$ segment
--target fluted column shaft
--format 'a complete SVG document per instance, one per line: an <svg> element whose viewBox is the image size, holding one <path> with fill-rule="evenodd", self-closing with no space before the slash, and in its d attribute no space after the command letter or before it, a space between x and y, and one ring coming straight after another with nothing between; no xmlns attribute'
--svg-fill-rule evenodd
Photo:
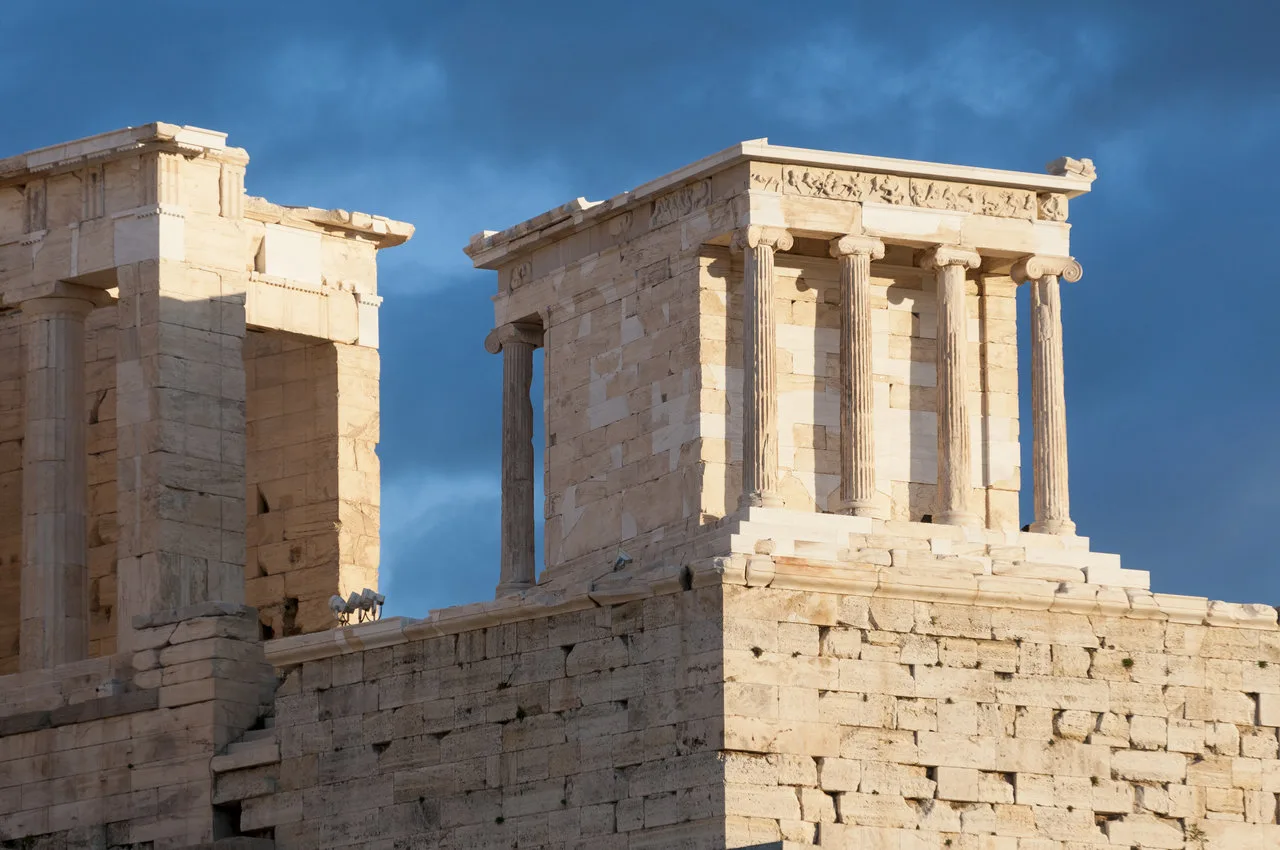
<svg viewBox="0 0 1280 850"><path fill-rule="evenodd" d="M88 656L88 592L86 522L87 507L86 444L87 419L84 391L85 322L94 305L90 300L62 296L33 298L22 303L27 358L23 474L23 563L21 577L20 667L26 671L83 659Z"/></svg>
<svg viewBox="0 0 1280 850"><path fill-rule="evenodd" d="M841 512L857 516L882 517L887 516L876 489L874 427L874 397L870 292L870 267L872 260L884 258L884 244L877 238L851 235L832 240L829 252L839 260L841 288L840 389L840 408Z"/></svg>
<svg viewBox="0 0 1280 850"><path fill-rule="evenodd" d="M783 503L778 486L778 431L776 353L776 325L774 311L774 250L789 250L793 243L791 235L780 227L750 226L735 232L732 243L734 250L744 251L744 330L743 334L744 364L743 405L744 409L742 506L782 507Z"/></svg>
<svg viewBox="0 0 1280 850"><path fill-rule="evenodd" d="M1080 266L1071 258L1031 257L1015 265L1012 274L1016 281L1030 283L1032 380L1033 476L1035 520L1030 527L1032 531L1055 534L1073 534L1076 526L1070 518L1061 307L1059 277L1075 282L1081 275Z"/></svg>
<svg viewBox="0 0 1280 850"><path fill-rule="evenodd" d="M493 354L500 350L503 356L503 407L501 497L501 548L500 579L496 593L498 597L532 587L536 581L534 494L535 484L535 462L533 440L534 419L530 395L533 373L533 351L541 345L542 329L530 323L512 323L492 332L485 345Z"/></svg>
<svg viewBox="0 0 1280 850"><path fill-rule="evenodd" d="M936 387L937 445L937 511L933 520L939 523L968 526L982 526L982 520L970 507L972 486L971 451L967 381L968 318L965 303L965 272L980 266L980 256L973 251L942 246L928 252L924 259L924 267L936 269L937 282Z"/></svg>

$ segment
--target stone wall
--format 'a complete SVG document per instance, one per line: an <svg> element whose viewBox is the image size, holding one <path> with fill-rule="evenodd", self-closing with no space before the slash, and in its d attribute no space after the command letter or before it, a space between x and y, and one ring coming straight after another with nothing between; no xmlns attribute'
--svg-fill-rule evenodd
<svg viewBox="0 0 1280 850"><path fill-rule="evenodd" d="M723 846L722 764L718 749L723 711L720 590L709 587L600 608L583 598L579 610L453 633L449 621L405 625L394 646L341 653L286 668L276 702L274 727L279 739L279 762L221 774L216 794L241 805L240 828L246 835L274 834L276 848L357 847L654 848ZM352 630L357 645L398 624L393 621ZM292 641L324 649L318 634Z"/></svg>
<svg viewBox="0 0 1280 850"><path fill-rule="evenodd" d="M330 628L334 621L328 603L330 596L377 587L379 490L378 439L378 354L374 349L315 340L280 332L252 332L246 336L247 512L246 602L256 607L271 636L279 637Z"/></svg>
<svg viewBox="0 0 1280 850"><path fill-rule="evenodd" d="M376 349L308 339L267 330L247 335L245 349L249 446L246 595L276 636L329 628L334 621L327 607L330 594L377 587L379 490L377 447L378 358ZM108 656L116 652L116 575L118 524L116 513L116 308L111 306L97 309L86 322L86 388L87 434L90 657ZM23 358L20 311L0 314L0 674L18 671L19 586L22 556L22 508ZM269 521L263 507L277 511Z"/></svg>
<svg viewBox="0 0 1280 850"><path fill-rule="evenodd" d="M201 847L233 833L234 817L213 807L210 759L259 721L274 689L275 679L258 643L256 622L250 610L207 603L201 607L150 616L135 635L141 648L136 654L98 658L0 678L0 847L45 848L91 848L95 850L155 850Z"/></svg>
<svg viewBox="0 0 1280 850"><path fill-rule="evenodd" d="M699 320L696 298L696 258L680 251L678 227L673 234L646 235L643 247L634 253L611 250L588 273L569 271L557 288L558 303L548 313L545 341L546 428L547 564L552 568L609 546L697 518L696 479L690 474L695 460L686 447L696 436L696 398L699 377L694 346Z"/></svg>
<svg viewBox="0 0 1280 850"><path fill-rule="evenodd" d="M85 384L88 419L86 442L87 460L88 508L87 551L89 574L90 657L113 655L117 650L116 595L117 540L120 532L116 513L117 467L116 374L117 310L113 305L94 311L87 321L85 352Z"/></svg>
<svg viewBox="0 0 1280 850"><path fill-rule="evenodd" d="M1274 610L1130 592L1130 599L1035 605L1029 595L1020 607L952 602L788 590L729 588L725 603L726 791L730 838L777 838L824 847L942 847L1047 850L1117 846L1151 848L1262 848L1280 845L1277 804L1280 781L1277 733L1280 714L1280 638Z"/></svg>
<svg viewBox="0 0 1280 850"><path fill-rule="evenodd" d="M701 425L697 399L704 379L698 341L707 317L700 312L699 279L705 240L733 226L734 202L746 189L747 171L741 167L676 191L677 202L647 205L615 215L500 269L495 324L533 319L544 327L545 413L545 562L551 575L608 570L620 543L629 552L664 551L671 540L684 540L703 523L699 492L703 464L697 449Z"/></svg>
<svg viewBox="0 0 1280 850"><path fill-rule="evenodd" d="M1116 847L1258 850L1278 845L1280 636L1275 609L1024 578L958 576L943 569L823 571L797 558L776 558L773 587L745 587L734 567L696 571L653 585L643 600L559 600L541 617L536 603L499 602L436 613L428 621L394 621L277 642L268 651L285 675L274 710L279 753L219 775L217 797L240 804L242 833L273 836L277 847L734 848L781 842L787 847L1006 850L1087 850Z"/></svg>
<svg viewBox="0 0 1280 850"><path fill-rule="evenodd" d="M19 668L20 597L21 566L23 558L22 541L22 472L23 464L22 441L24 430L23 405L23 380L25 365L21 336L21 315L17 310L0 312L0 674L15 673Z"/></svg>

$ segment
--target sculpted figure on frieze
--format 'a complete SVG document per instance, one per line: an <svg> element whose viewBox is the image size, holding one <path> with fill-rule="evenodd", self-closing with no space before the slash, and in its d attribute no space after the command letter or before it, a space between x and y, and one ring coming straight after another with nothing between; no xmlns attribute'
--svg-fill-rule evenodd
<svg viewBox="0 0 1280 850"><path fill-rule="evenodd" d="M905 204L931 209L950 210L999 217L1033 220L1037 219L1038 205L1036 194L1028 191L998 187L976 187L971 185L919 178L907 178L891 174L873 174L787 166L783 172L781 191L786 194L863 202L876 202L896 205ZM753 181L770 191L776 190L776 182L771 176L753 176Z"/></svg>

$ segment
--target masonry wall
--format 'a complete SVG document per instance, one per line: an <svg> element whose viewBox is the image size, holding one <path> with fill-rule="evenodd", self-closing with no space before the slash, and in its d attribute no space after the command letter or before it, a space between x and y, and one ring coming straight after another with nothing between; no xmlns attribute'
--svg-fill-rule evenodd
<svg viewBox="0 0 1280 850"><path fill-rule="evenodd" d="M113 305L95 310L86 321L85 407L88 419L86 436L88 499L87 551L89 574L90 657L110 656L117 651L116 589L118 522L117 513L117 425L116 416L117 308Z"/></svg>
<svg viewBox="0 0 1280 850"><path fill-rule="evenodd" d="M777 324L780 490L790 508L803 511L838 510L840 433L840 287L838 262L826 256L828 241L800 238L792 251L775 255L774 311ZM935 510L937 448L935 404L937 303L934 275L915 267L912 249L891 245L883 261L872 263L873 376L875 381L877 482L894 519L918 521ZM968 383L970 391L973 504L984 508L987 528L1017 530L1019 470L1016 336L1014 286L1007 277L986 277L968 282L966 306L969 317ZM719 517L735 510L741 493L743 260L741 253L708 245L703 249L699 287L701 361L703 365L701 448L705 471L702 512Z"/></svg>
<svg viewBox="0 0 1280 850"><path fill-rule="evenodd" d="M1069 592L1041 580L992 578L964 603L941 572L883 571L866 592L839 592L796 559L778 559L779 579L808 589L715 585L449 634L448 619L404 625L395 645L361 651L308 643L329 657L285 669L274 712L279 754L219 775L216 796L239 804L244 835L273 836L277 847L380 847L415 841L432 847L583 848L747 847L785 841L788 847L998 850L1100 850L1105 847L1252 850L1278 846L1280 779L1280 634L1274 609L1079 585ZM389 633L367 629L340 643L348 648Z"/></svg>
<svg viewBox="0 0 1280 850"><path fill-rule="evenodd" d="M23 396L24 356L21 337L21 315L18 311L0 312L0 674L17 672L19 663L20 601L19 593L22 558L22 439L24 431Z"/></svg>
<svg viewBox="0 0 1280 850"><path fill-rule="evenodd" d="M235 835L227 815L213 806L210 759L258 722L275 687L275 678L262 653L251 610L207 604L201 608L151 616L138 632L139 652L93 659L0 678L0 848L91 848L95 850L186 850L212 847L215 840Z"/></svg>
<svg viewBox="0 0 1280 850"><path fill-rule="evenodd" d="M729 587L725 598L725 773L729 838L771 836L824 847L985 848L1036 850L1121 847L1239 850L1280 846L1277 806L1280 779L1277 728L1280 723L1280 637L1273 608L1224 605L1216 625L1172 621L1140 594L1113 606L1114 614L1055 613L1024 599L1025 610L803 591Z"/></svg>
<svg viewBox="0 0 1280 850"><path fill-rule="evenodd" d="M245 345L247 445L246 478L247 528L246 601L257 608L267 636L281 637L331 628L335 622L328 603L330 596L377 587L379 506L378 421L378 355L374 349L316 340L276 331L259 331L246 334Z"/></svg>
<svg viewBox="0 0 1280 850"><path fill-rule="evenodd" d="M398 645L338 655L288 669L276 700L274 723L279 737L279 763L222 775L217 792L221 798L242 797L239 828L248 835L274 834L276 848L411 846L450 848L658 848L723 846L722 768L718 751L723 701L719 590L710 588L426 638L414 637Z"/></svg>
<svg viewBox="0 0 1280 850"><path fill-rule="evenodd" d="M529 318L545 327L545 561L552 574L610 567L620 542L632 554L661 550L672 540L683 540L702 525L698 395L704 377L698 360L700 327L698 282L703 240L732 229L734 198L746 190L746 170L741 169L676 190L654 203L620 213L501 269L495 311L497 324Z"/></svg>

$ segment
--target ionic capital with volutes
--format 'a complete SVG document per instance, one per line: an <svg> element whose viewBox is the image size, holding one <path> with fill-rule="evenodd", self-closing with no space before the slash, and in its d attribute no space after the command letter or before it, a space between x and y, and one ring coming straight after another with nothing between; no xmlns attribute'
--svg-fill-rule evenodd
<svg viewBox="0 0 1280 850"><path fill-rule="evenodd" d="M885 253L885 246L882 240L875 237L851 234L831 239L829 246L829 250L832 257L838 258L846 256L868 256L873 260L879 260L883 258Z"/></svg>
<svg viewBox="0 0 1280 850"><path fill-rule="evenodd" d="M506 344L514 342L524 343L537 348L543 346L543 328L538 324L531 322L512 322L493 329L486 337L484 343L485 350L489 353L494 354L500 353Z"/></svg>
<svg viewBox="0 0 1280 850"><path fill-rule="evenodd" d="M751 248L764 247L785 251L790 250L793 246L793 237L785 228L762 225L750 225L734 231L731 241L731 249L735 251Z"/></svg>
<svg viewBox="0 0 1280 850"><path fill-rule="evenodd" d="M1032 280L1038 280L1048 276L1053 276L1068 282L1078 282L1082 276L1082 268L1076 260L1070 257L1033 255L1024 258L1015 263L1010 274L1015 283L1020 284Z"/></svg>
<svg viewBox="0 0 1280 850"><path fill-rule="evenodd" d="M981 257L977 252L970 249L955 246L939 245L929 250L921 257L920 266L926 269L938 269L950 266L960 266L966 269L977 269L982 263Z"/></svg>

